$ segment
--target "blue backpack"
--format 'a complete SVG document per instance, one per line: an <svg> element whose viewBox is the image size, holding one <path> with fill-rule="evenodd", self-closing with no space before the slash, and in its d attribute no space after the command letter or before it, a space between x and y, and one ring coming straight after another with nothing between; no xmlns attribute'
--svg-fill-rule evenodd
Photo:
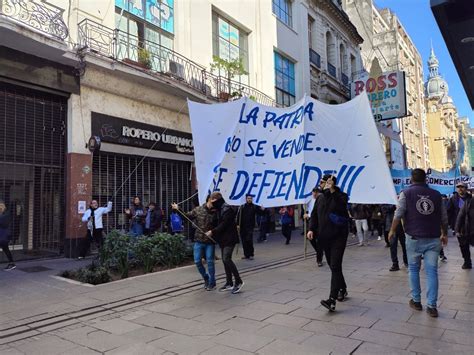
<svg viewBox="0 0 474 355"><path fill-rule="evenodd" d="M178 213L172 212L170 218L170 224L172 232L182 232L184 228L183 227L183 222L181 217Z"/></svg>

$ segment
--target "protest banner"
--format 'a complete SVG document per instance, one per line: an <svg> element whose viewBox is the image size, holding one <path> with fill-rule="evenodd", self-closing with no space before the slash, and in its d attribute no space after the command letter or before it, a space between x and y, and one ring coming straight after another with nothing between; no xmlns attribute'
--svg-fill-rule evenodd
<svg viewBox="0 0 474 355"><path fill-rule="evenodd" d="M246 194L252 195L256 204L271 207L303 203L310 198L312 188L316 186L324 174L334 174L337 178L339 187L350 196L350 201L356 203L396 203L396 194L367 95L360 95L350 101L339 105L330 105L305 97L291 107L281 108L263 106L247 98L226 103L209 105L188 101L195 153L195 161L200 203L204 202L208 192L220 191L230 205L244 204Z"/></svg>

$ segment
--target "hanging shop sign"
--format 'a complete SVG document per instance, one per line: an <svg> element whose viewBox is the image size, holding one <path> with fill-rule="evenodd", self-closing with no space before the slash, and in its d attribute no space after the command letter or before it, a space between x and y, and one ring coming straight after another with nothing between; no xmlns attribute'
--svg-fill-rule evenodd
<svg viewBox="0 0 474 355"><path fill-rule="evenodd" d="M93 112L92 113L92 133L97 136L103 142L125 145L162 151L192 155L194 154L193 136L189 133L152 125Z"/></svg>

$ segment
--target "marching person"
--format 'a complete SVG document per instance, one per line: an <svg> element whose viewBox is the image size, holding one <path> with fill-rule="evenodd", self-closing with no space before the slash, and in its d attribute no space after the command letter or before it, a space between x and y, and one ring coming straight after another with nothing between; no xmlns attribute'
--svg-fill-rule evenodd
<svg viewBox="0 0 474 355"><path fill-rule="evenodd" d="M336 308L336 300L341 302L345 300L348 294L347 288L342 269L342 265L343 257L347 242L349 217L348 210L348 196L339 189L336 185L337 181L336 177L329 175L324 175L320 185L323 189L323 193L319 196L315 207L312 212L311 216L310 229L307 235L308 240L316 238L321 242L325 254L327 262L331 270L331 285L329 299L321 301L321 305L328 309L330 312L334 312Z"/></svg>
<svg viewBox="0 0 474 355"><path fill-rule="evenodd" d="M213 209L212 203L209 198L206 203L193 209L189 212L183 214L192 221L196 229L194 243L193 252L194 262L204 281L204 288L208 291L214 290L216 288L214 254L215 256L215 239L206 235L206 232L210 231L216 225L216 215ZM178 210L178 204L174 203L173 202L172 207L176 214ZM202 256L205 256L207 267L207 272L202 262Z"/></svg>
<svg viewBox="0 0 474 355"><path fill-rule="evenodd" d="M350 215L354 219L358 238L359 242L359 246L369 245L368 238L368 230L369 232L368 219L371 214L369 206L364 204L351 204Z"/></svg>
<svg viewBox="0 0 474 355"><path fill-rule="evenodd" d="M260 206L260 210L258 214L259 218L259 236L257 240L258 243L266 242L267 240L267 235L269 231L270 217L270 210L266 208Z"/></svg>
<svg viewBox="0 0 474 355"><path fill-rule="evenodd" d="M163 216L162 212L160 208L156 208L156 204L154 202L150 202L148 206L147 213L145 219L145 229L144 234L148 236L149 236L161 230L161 228Z"/></svg>
<svg viewBox="0 0 474 355"><path fill-rule="evenodd" d="M389 232L392 224L395 213L396 207L395 205L390 205L386 204L381 206L381 210L384 217L383 218L384 227L386 231L384 234L385 240L389 243L390 247L390 251L392 266L389 271L400 271L398 256L398 243L401 245L402 251L403 262L406 267L408 267L408 262L405 241L406 241L405 234L403 227L401 223L397 226L396 232L393 236L391 240L388 239Z"/></svg>
<svg viewBox="0 0 474 355"><path fill-rule="evenodd" d="M241 259L246 259L253 260L254 258L253 231L255 227L255 223L257 211L257 206L253 204L253 197L250 195L246 195L246 203L239 208L237 218L239 229L244 255Z"/></svg>
<svg viewBox="0 0 474 355"><path fill-rule="evenodd" d="M472 266L470 257L469 246L469 235L465 234L470 232L468 228L465 232L464 229L464 225L461 223L458 230L456 229L458 217L459 214L464 205L471 200L472 196L467 190L467 184L461 182L456 185L456 191L447 202L447 209L449 225L455 232L464 262L461 269L470 269ZM440 259L441 257L443 262L445 258L443 251L442 256L440 253Z"/></svg>
<svg viewBox="0 0 474 355"><path fill-rule="evenodd" d="M219 290L220 292L229 291L233 294L239 293L244 285L237 268L235 264L232 260L232 254L235 246L239 241L237 229L237 225L235 221L236 215L236 210L231 206L227 204L219 192L213 192L210 197L210 201L212 205L217 211L217 226L210 231L206 232L206 236L215 238L221 249L222 255L222 261L224 265L226 276L226 283Z"/></svg>
<svg viewBox="0 0 474 355"><path fill-rule="evenodd" d="M89 209L86 210L82 217L82 222L87 222L87 234L85 243L80 253L79 258L80 259L84 258L89 250L91 241L95 242L100 253L103 243L103 215L108 213L112 211L112 202L110 201L108 202L107 207L98 207L98 203L97 200L92 200L89 206Z"/></svg>
<svg viewBox="0 0 474 355"><path fill-rule="evenodd" d="M129 208L125 209L125 215L129 218L130 222L130 233L136 237L144 234L145 215L146 217L145 209L139 197L135 196L133 199L133 205Z"/></svg>
<svg viewBox="0 0 474 355"><path fill-rule="evenodd" d="M9 263L3 270L8 271L15 269L16 265L14 264L13 259L11 252L9 248L9 244L11 236L10 225L10 215L6 211L6 206L4 202L0 200L0 246L7 257Z"/></svg>
<svg viewBox="0 0 474 355"><path fill-rule="evenodd" d="M287 245L290 243L294 221L294 209L291 205L286 207L282 207L279 211L280 216L281 220L282 233L286 240L285 244Z"/></svg>
<svg viewBox="0 0 474 355"><path fill-rule="evenodd" d="M409 302L410 307L416 310L422 311L420 277L421 260L423 257L427 283L427 313L432 317L438 317L437 305L438 291L438 258L442 244L447 245L447 238L448 218L446 209L439 192L429 187L426 182L426 171L417 168L412 171L411 176L412 185L400 193L398 204L389 234L390 241L396 233L398 226L403 218L406 237L406 245L409 269L409 282L412 296Z"/></svg>
<svg viewBox="0 0 474 355"><path fill-rule="evenodd" d="M462 269L472 269L472 265L470 249L470 245L474 246L474 208L473 199L469 197L466 201L458 214L455 229L456 236L458 240L462 256L464 260L462 267Z"/></svg>
<svg viewBox="0 0 474 355"><path fill-rule="evenodd" d="M318 198L323 191L320 187L315 187L312 191L312 196L311 200L307 203L306 207L306 211L303 216L304 223L308 223L311 217L312 212L315 207ZM312 246L316 253L316 260L318 267L323 267L323 261L324 251L322 247L322 243L318 240L317 235L315 237L313 234L313 238L309 239Z"/></svg>

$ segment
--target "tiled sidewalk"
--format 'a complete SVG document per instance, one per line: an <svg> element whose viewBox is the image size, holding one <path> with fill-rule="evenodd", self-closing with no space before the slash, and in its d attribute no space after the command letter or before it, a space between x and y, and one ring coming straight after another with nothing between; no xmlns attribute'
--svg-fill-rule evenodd
<svg viewBox="0 0 474 355"><path fill-rule="evenodd" d="M474 350L474 272L460 269L461 262L456 240L452 238L447 249L448 263L440 265L440 293L439 304L440 318L432 319L424 312L412 311L408 306L407 271L389 272L389 254L381 242L374 242L370 247L349 247L346 252L344 265L350 298L339 305L335 314L329 314L319 306L320 299L327 297L330 275L327 265L317 269L314 259L294 260L262 269L249 271L244 276L246 286L240 295L204 291L196 284L197 274L193 267L185 268L123 281L98 287L89 287L67 283L48 276L47 272L24 275L19 270L0 277L0 296L2 300L0 315L0 330L17 325L23 327L0 331L0 354L7 354L238 354L380 354L435 353L472 354ZM278 237L272 242L257 246L257 259L253 261L237 261L240 268L302 253L302 241L295 231L295 242L286 249ZM168 287L171 293L164 295L157 292ZM43 318L56 316L54 323ZM218 271L222 272L221 263L217 262ZM189 289L178 288L189 283Z"/></svg>

